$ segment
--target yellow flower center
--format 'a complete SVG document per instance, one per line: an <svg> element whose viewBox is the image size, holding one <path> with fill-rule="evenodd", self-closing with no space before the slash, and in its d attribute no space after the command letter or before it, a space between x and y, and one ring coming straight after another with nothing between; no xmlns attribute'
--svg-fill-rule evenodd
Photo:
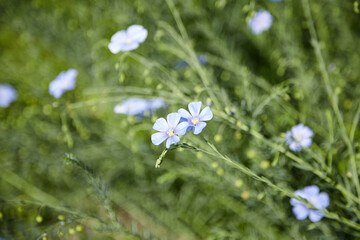
<svg viewBox="0 0 360 240"><path fill-rule="evenodd" d="M171 138L171 136L175 135L173 128L172 130L171 128L168 132L168 134Z"/></svg>
<svg viewBox="0 0 360 240"><path fill-rule="evenodd" d="M199 124L199 122L198 118L193 119L191 120L194 125L196 125L198 122Z"/></svg>
<svg viewBox="0 0 360 240"><path fill-rule="evenodd" d="M299 142L303 139L301 138L303 137L299 136L294 139L298 142Z"/></svg>
<svg viewBox="0 0 360 240"><path fill-rule="evenodd" d="M127 38L125 42L128 44L130 44L134 41L130 38Z"/></svg>

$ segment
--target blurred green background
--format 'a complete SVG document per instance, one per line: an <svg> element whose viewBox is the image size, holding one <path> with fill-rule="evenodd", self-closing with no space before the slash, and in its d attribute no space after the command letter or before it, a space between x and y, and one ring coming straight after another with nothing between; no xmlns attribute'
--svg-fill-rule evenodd
<svg viewBox="0 0 360 240"><path fill-rule="evenodd" d="M212 104L214 118L199 136L191 135L182 138L183 142L206 148L205 139L215 144L218 150L279 186L295 190L308 185L317 185L331 196L330 210L358 224L360 219L351 209L360 207L350 205L334 185L339 184L352 191L349 157L327 95L321 68L317 60L304 10L304 1L286 0L277 3L266 0L237 1L233 0L147 0L95 1L12 0L0 2L0 83L12 84L18 93L18 99L7 108L0 108L0 237L11 239L259 239L354 239L360 237L360 231L340 221L324 218L321 222L299 221L293 216L288 197L232 168L221 159L190 150L178 149L168 152L160 169L154 169L154 163L165 147L151 145L152 126L155 120L196 100ZM343 115L346 129L352 133L355 152L359 149L356 117L359 113L360 73L359 35L360 27L355 1L319 0L311 2L310 7L325 65L338 106ZM241 128L245 124L276 144L284 145L284 133L300 121L315 131L312 155L307 152L298 155L313 168L307 169L292 161L281 151L264 143ZM169 107L143 119L114 114L113 107L128 97L163 98ZM107 47L113 33L138 23L148 29L148 36L138 49L128 53L112 54ZM48 93L48 85L60 72L73 67L79 71L75 89L56 99ZM253 35L246 22L259 9L267 9L274 17L272 28L259 35ZM194 59L199 53L207 57L207 64L201 67ZM173 64L180 59L189 62L190 67L175 69ZM323 172L332 182L319 178L315 171ZM326 167L315 161L314 154L328 163ZM67 153L75 160L63 160Z"/></svg>

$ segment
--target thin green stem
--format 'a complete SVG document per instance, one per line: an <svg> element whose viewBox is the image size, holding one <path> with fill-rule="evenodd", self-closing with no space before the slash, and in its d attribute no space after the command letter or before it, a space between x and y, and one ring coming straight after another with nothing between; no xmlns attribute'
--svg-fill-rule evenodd
<svg viewBox="0 0 360 240"><path fill-rule="evenodd" d="M343 118L338 106L337 102L337 98L331 86L329 77L321 50L311 13L310 6L308 0L302 0L302 3L304 10L311 37L311 42L314 48L315 53L319 66L326 90L332 107L340 127L342 137L348 149L350 156L350 160L352 176L352 180L355 186L357 193L358 198L357 201L360 205L360 186L356 163L355 159L355 155L352 143L347 133Z"/></svg>

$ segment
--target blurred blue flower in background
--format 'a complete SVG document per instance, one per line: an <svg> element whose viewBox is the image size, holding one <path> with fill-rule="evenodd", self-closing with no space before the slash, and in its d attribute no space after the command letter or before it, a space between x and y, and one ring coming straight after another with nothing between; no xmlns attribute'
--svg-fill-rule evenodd
<svg viewBox="0 0 360 240"><path fill-rule="evenodd" d="M293 212L295 216L298 220L303 220L308 217L313 222L317 222L322 219L324 215L323 210L329 206L330 200L328 194L323 192L320 193L318 186L307 186L301 190L297 190L294 194L306 200L312 204L316 209L312 209L308 208L305 204L298 200L294 198L290 198L290 203L293 207Z"/></svg>
<svg viewBox="0 0 360 240"><path fill-rule="evenodd" d="M118 114L124 114L130 116L134 116L143 117L146 111L149 111L150 115L156 110L158 109L166 106L165 102L160 98L156 98L148 100L144 99L136 98L129 98L125 100L120 104L117 104L114 108L114 112Z"/></svg>
<svg viewBox="0 0 360 240"><path fill-rule="evenodd" d="M303 125L304 124L299 124L297 125L292 127L291 131L286 132L286 144L289 145L290 150L295 151L293 152L298 152L302 150L302 148L308 148L311 146L312 142L313 131L308 127Z"/></svg>
<svg viewBox="0 0 360 240"><path fill-rule="evenodd" d="M203 121L207 121L212 119L213 118L213 114L209 106L207 106L200 112L201 107L202 103L200 102L193 102L188 104L188 108L190 112L190 113L186 110L181 108L178 111L184 121L188 122L189 126L190 127L186 130L190 130L192 127L193 129L193 133L195 134L199 134L207 124Z"/></svg>
<svg viewBox="0 0 360 240"><path fill-rule="evenodd" d="M156 110L162 108L166 106L165 101L164 103L163 99L159 98L153 98L155 99L150 99L148 102L148 109L150 112L151 113Z"/></svg>
<svg viewBox="0 0 360 240"><path fill-rule="evenodd" d="M188 62L187 62L183 60L178 60L180 61L176 61L174 65L175 68L184 68L189 66ZM207 61L207 57L204 55L198 55L197 58L200 64L205 65L206 65Z"/></svg>
<svg viewBox="0 0 360 240"><path fill-rule="evenodd" d="M140 43L144 42L147 36L148 32L143 26L139 25L133 25L129 27L128 26L127 30L122 30L115 33L111 38L111 42L109 43L108 47L111 52L115 54L121 51L130 51L135 49L138 48Z"/></svg>
<svg viewBox="0 0 360 240"><path fill-rule="evenodd" d="M167 115L167 121L163 118L158 118L153 126L153 129L158 131L160 132L152 134L151 139L151 140L154 145L158 145L165 141L167 138L166 144L166 148L169 148L171 145L176 143L180 141L180 139L177 135L183 135L185 134L188 127L188 123L187 122L183 122L179 123L181 118L180 114L176 113L171 113Z"/></svg>
<svg viewBox="0 0 360 240"><path fill-rule="evenodd" d="M9 106L12 102L16 100L17 96L16 90L10 85L8 84L0 84L0 107L2 107L4 108Z"/></svg>
<svg viewBox="0 0 360 240"><path fill-rule="evenodd" d="M250 19L247 25L251 29L253 33L257 35L270 28L272 24L273 18L271 14L268 11L264 10L260 10L255 13L255 16Z"/></svg>
<svg viewBox="0 0 360 240"><path fill-rule="evenodd" d="M131 116L143 116L144 112L147 110L148 110L149 105L148 101L144 99L134 98L129 98L125 100L120 104L117 104L114 108L114 112L118 114L125 114Z"/></svg>
<svg viewBox="0 0 360 240"><path fill-rule="evenodd" d="M60 98L62 95L64 93L75 88L76 84L76 78L79 72L75 69L69 69L69 70L61 72L49 85L49 93L55 97L56 98Z"/></svg>

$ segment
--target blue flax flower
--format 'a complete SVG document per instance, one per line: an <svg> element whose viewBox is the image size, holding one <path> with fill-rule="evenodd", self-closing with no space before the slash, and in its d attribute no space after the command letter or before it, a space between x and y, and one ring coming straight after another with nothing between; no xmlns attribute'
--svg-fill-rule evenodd
<svg viewBox="0 0 360 240"><path fill-rule="evenodd" d="M60 98L64 92L65 93L67 91L72 90L75 88L76 84L76 78L79 72L75 69L69 69L69 70L61 72L49 85L49 93L55 97L56 98Z"/></svg>
<svg viewBox="0 0 360 240"><path fill-rule="evenodd" d="M160 98L153 98L155 99L150 99L148 102L148 109L151 113L156 110L161 108L165 107L165 102Z"/></svg>
<svg viewBox="0 0 360 240"><path fill-rule="evenodd" d="M10 85L8 84L0 84L0 107L2 107L4 108L9 106L12 102L16 100L17 96L16 90Z"/></svg>
<svg viewBox="0 0 360 240"><path fill-rule="evenodd" d="M192 127L193 129L193 133L195 134L199 134L207 124L203 121L207 121L212 119L213 118L213 114L209 106L206 107L200 112L201 107L202 103L200 102L193 102L189 104L188 103L188 108L190 112L190 113L186 110L182 108L178 110L178 112L185 121L188 122L189 126L190 127L186 130L190 130Z"/></svg>
<svg viewBox="0 0 360 240"><path fill-rule="evenodd" d="M290 150L295 151L293 152L298 152L302 150L302 148L308 148L311 146L312 142L313 131L308 127L303 125L304 124L299 124L297 125L292 127L291 131L286 132L286 142L289 146Z"/></svg>
<svg viewBox="0 0 360 240"><path fill-rule="evenodd" d="M121 51L130 51L135 49L138 48L140 43L144 42L147 36L148 32L143 26L139 25L133 25L129 27L128 26L127 30L122 30L117 32L111 37L111 41L108 45L109 50L113 53L115 54Z"/></svg>
<svg viewBox="0 0 360 240"><path fill-rule="evenodd" d="M255 16L250 19L247 25L251 29L253 33L257 35L270 28L272 24L273 18L271 14L268 11L264 10L260 10L255 13Z"/></svg>
<svg viewBox="0 0 360 240"><path fill-rule="evenodd" d="M142 116L147 109L148 111L148 108L149 104L147 100L143 99L135 98L129 98L125 100L120 104L117 104L114 108L114 112L118 114L125 114L131 116Z"/></svg>
<svg viewBox="0 0 360 240"><path fill-rule="evenodd" d="M290 198L290 203L293 207L293 212L295 216L298 220L303 220L308 217L313 222L317 222L322 219L324 215L323 210L329 206L330 200L328 194L323 192L319 193L319 188L316 186L307 186L301 190L297 190L294 194L306 200L312 204L315 209L311 209L304 204L300 201L294 198Z"/></svg>
<svg viewBox="0 0 360 240"><path fill-rule="evenodd" d="M166 148L169 148L171 145L176 143L180 141L180 139L177 135L184 135L188 126L188 122L183 122L179 123L181 118L180 114L176 113L171 113L167 115L167 121L163 118L158 118L153 126L153 129L158 131L160 132L152 134L151 139L151 140L154 145L158 145L167 140L166 143Z"/></svg>
<svg viewBox="0 0 360 240"><path fill-rule="evenodd" d="M165 107L165 104L163 100L159 98L155 98L150 100L148 100L137 98L129 98L125 100L120 104L117 104L114 108L114 112L118 114L126 114L124 115L143 117L146 111L149 111L151 115L154 111L160 108Z"/></svg>

